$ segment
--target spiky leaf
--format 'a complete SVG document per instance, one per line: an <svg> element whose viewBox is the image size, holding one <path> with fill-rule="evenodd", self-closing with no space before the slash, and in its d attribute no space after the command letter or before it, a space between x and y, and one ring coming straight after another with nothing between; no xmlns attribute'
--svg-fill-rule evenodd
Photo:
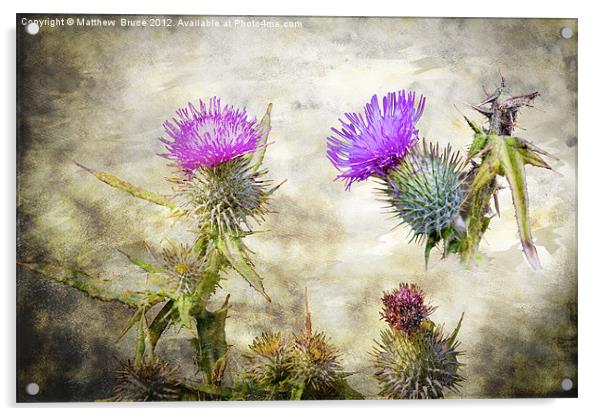
<svg viewBox="0 0 602 416"><path fill-rule="evenodd" d="M76 165L93 175L101 181L119 190L126 192L133 196L168 208L174 210L177 208L173 205L172 205L168 198L164 196L134 185L114 175L100 171L96 171L77 162L75 162Z"/></svg>
<svg viewBox="0 0 602 416"><path fill-rule="evenodd" d="M261 135L261 139L258 144L258 148L255 152L251 154L251 166L252 171L257 171L261 167L266 151L268 143L268 137L271 130L271 119L272 103L269 103L265 114L262 118L257 128L257 132Z"/></svg>
<svg viewBox="0 0 602 416"><path fill-rule="evenodd" d="M271 303L271 299L264 290L262 279L253 267L245 254L244 248L244 244L240 238L225 234L219 238L217 242L217 247L235 270L255 289L259 292Z"/></svg>
<svg viewBox="0 0 602 416"><path fill-rule="evenodd" d="M75 288L85 293L89 296L107 302L114 301L123 303L131 307L150 306L165 300L167 294L159 291L133 291L113 288L110 280L90 275L82 271L65 267L57 263L48 263L40 262L30 263L17 261L17 264L39 273L54 280Z"/></svg>

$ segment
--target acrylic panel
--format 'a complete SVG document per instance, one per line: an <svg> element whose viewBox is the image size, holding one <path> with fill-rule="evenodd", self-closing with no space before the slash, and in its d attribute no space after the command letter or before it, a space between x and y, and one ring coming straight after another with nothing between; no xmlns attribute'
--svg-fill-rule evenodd
<svg viewBox="0 0 602 416"><path fill-rule="evenodd" d="M17 400L21 402L101 401L324 400L546 397L577 397L577 20L568 19L408 18L222 16L23 15L17 15Z"/></svg>

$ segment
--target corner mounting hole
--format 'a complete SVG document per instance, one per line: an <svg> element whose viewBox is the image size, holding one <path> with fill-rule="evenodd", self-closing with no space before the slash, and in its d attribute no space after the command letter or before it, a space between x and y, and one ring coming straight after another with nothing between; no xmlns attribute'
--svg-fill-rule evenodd
<svg viewBox="0 0 602 416"><path fill-rule="evenodd" d="M568 39L572 38L573 34L573 30L569 27L564 27L560 30L560 34L564 39Z"/></svg>
<svg viewBox="0 0 602 416"><path fill-rule="evenodd" d="M40 30L40 25L35 22L29 22L25 27L25 31L31 35L37 35Z"/></svg>
<svg viewBox="0 0 602 416"><path fill-rule="evenodd" d="M34 396L38 394L40 390L40 388L38 384L33 382L28 384L27 384L25 388L26 393L31 396Z"/></svg>
<svg viewBox="0 0 602 416"><path fill-rule="evenodd" d="M29 22L26 26L25 28L27 33L31 35L35 35L39 32L40 28L39 24L35 22Z"/></svg>
<svg viewBox="0 0 602 416"><path fill-rule="evenodd" d="M563 390L564 391L570 391L573 387L573 383L571 379L570 378L566 378L561 381L561 387Z"/></svg>

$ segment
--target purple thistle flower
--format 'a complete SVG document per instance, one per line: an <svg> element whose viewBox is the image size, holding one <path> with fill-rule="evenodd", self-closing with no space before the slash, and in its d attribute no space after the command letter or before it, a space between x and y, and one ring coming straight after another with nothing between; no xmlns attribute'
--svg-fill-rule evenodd
<svg viewBox="0 0 602 416"><path fill-rule="evenodd" d="M208 105L199 99L199 110L190 102L187 108L182 108L177 111L177 117L162 124L166 132L174 141L163 138L159 139L166 144L168 152L160 155L174 161L185 172L191 175L201 167L210 168L229 161L241 155L253 152L259 147L262 136L257 132L256 119L249 120L246 111L227 105L222 108L218 97L212 97Z"/></svg>
<svg viewBox="0 0 602 416"><path fill-rule="evenodd" d="M384 305L384 309L381 313L381 317L397 330L402 331L407 334L411 334L419 326L423 319L425 319L433 312L433 307L424 304L424 294L416 285L404 283L397 289L390 292L385 292L382 301Z"/></svg>
<svg viewBox="0 0 602 416"><path fill-rule="evenodd" d="M340 137L332 136L328 137L328 148L327 155L332 164L342 173L336 177L346 181L346 191L355 181L363 181L374 175L384 176L402 160L408 151L418 141L418 130L414 127L424 111L425 99L422 95L415 108L415 92L402 90L397 92L389 93L382 100L382 112L377 96L373 96L370 103L365 105L365 116L355 113L345 113L349 123L339 119L342 125L342 130L330 129Z"/></svg>

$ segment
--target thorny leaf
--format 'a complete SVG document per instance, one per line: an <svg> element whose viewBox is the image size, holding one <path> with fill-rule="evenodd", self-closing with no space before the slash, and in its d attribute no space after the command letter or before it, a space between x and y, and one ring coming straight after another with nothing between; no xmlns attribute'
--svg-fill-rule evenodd
<svg viewBox="0 0 602 416"><path fill-rule="evenodd" d="M144 189L134 185L116 176L106 172L96 171L77 162L73 162L78 166L93 175L101 181L115 188L128 193L133 196L168 208L172 210L177 210L177 207L171 204L168 198L162 195Z"/></svg>
<svg viewBox="0 0 602 416"><path fill-rule="evenodd" d="M121 289L117 291L116 289L111 287L111 281L90 275L82 271L75 269L67 268L57 263L29 263L17 260L17 264L39 273L54 280L75 288L85 293L90 297L109 302L112 301L120 302L128 306L137 308L141 306L151 306L165 300L168 295L160 291L150 291L146 290L140 291L125 290Z"/></svg>
<svg viewBox="0 0 602 416"><path fill-rule="evenodd" d="M257 127L257 131L262 137L258 144L258 147L256 151L249 156L251 156L252 166L251 171L254 172L260 168L263 161L268 144L267 140L271 129L271 119L272 103L269 103L265 114L262 118L260 122Z"/></svg>
<svg viewBox="0 0 602 416"><path fill-rule="evenodd" d="M245 255L245 248L241 238L225 234L220 236L217 242L217 248L224 256L235 270L255 289L259 292L271 303L271 299L264 290L262 279L252 266Z"/></svg>

